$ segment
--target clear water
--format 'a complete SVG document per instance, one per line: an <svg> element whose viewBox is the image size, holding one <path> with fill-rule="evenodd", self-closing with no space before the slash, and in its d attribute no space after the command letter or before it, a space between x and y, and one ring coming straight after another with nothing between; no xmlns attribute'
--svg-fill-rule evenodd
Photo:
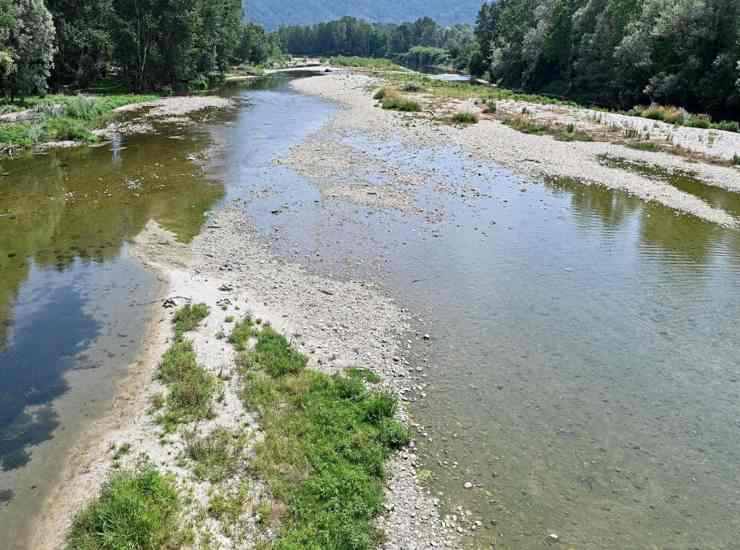
<svg viewBox="0 0 740 550"><path fill-rule="evenodd" d="M426 396L411 409L430 437L421 444L426 467L434 473L433 490L444 494L449 505L461 504L484 524L470 540L471 546L502 549L551 548L548 535L556 532L563 547L583 549L734 549L740 528L740 361L737 356L737 315L740 310L740 234L620 193L567 181L527 182L493 166L483 166L457 150L407 150L399 143L377 141L365 136L343 137L343 141L404 171L433 171L429 184L413 193L424 214L402 213L323 198L311 185L283 165L261 175L260 190L246 207L280 254L297 259L313 269L348 277L379 277L400 302L425 319L417 328L432 335L432 343L415 345L416 365L429 361L424 378ZM277 204L282 210L280 217L269 214ZM478 487L464 490L466 480Z"/></svg>
<svg viewBox="0 0 740 550"><path fill-rule="evenodd" d="M7 548L25 548L34 516L60 472L60 464L83 427L110 407L117 382L121 380L140 350L157 291L155 276L143 269L129 253L129 242L153 219L186 242L199 232L207 211L223 197L223 186L210 180L186 157L199 153L213 141L206 131L184 135L175 128L162 128L162 135L137 137L92 148L82 148L0 162L0 225L0 445L0 531Z"/></svg>
<svg viewBox="0 0 740 550"><path fill-rule="evenodd" d="M60 228L84 228L89 208L43 232L35 219L60 219L56 176L30 176L25 187L0 178L1 213L28 211L29 221L12 236L0 225L0 260L6 339L10 344L25 317L43 342L50 337L52 312L67 311L70 326L80 326L76 342L92 342L105 325L85 317L91 306L103 307L98 295L75 307L72 290L60 292L44 323L23 309L32 296L60 274L85 285L72 266L105 266L118 274L116 262L127 262L125 243L152 217L187 238L197 233L203 212L224 195L246 199L245 207L278 253L304 263L308 268L344 277L375 277L421 320L415 328L432 335L432 341L413 345L414 365L429 365L413 384L427 383L426 396L410 407L431 438L419 438L425 464L434 474L432 490L443 493L446 506L461 504L483 523L470 545L500 550L551 548L545 537L553 531L561 537L558 547L584 549L735 549L740 528L740 363L737 354L737 317L740 307L740 234L623 194L564 181L528 182L453 150L407 150L400 144L359 136L337 138L405 172L432 171L428 184L410 191L422 213L379 209L325 197L278 159L326 120L336 107L286 90L285 80L271 79L260 89L235 93L250 101L231 121L209 129L214 140L230 144L222 163L212 169L223 188L188 173L186 163L157 167L157 176L185 173L182 184L142 202L116 190L111 208L84 233L106 235L71 249L75 232L66 237ZM80 169L75 178L86 180L88 197L98 186L91 177L101 170L103 182L115 181L114 155L102 148L72 159L42 163L50 173L65 174L60 165ZM188 141L153 139L155 149L128 147L130 165L151 180L154 163L188 154ZM70 374L108 373L100 368L87 371L65 370L71 392ZM16 243L30 242L38 226L40 242L18 250ZM109 158L94 165L84 164L88 154ZM41 446L28 444L32 463ZM21 201L36 186L42 193ZM462 489L466 480L477 484L475 489ZM50 234L65 245L49 245ZM0 516L20 500L16 495ZM98 209L109 202L99 196Z"/></svg>

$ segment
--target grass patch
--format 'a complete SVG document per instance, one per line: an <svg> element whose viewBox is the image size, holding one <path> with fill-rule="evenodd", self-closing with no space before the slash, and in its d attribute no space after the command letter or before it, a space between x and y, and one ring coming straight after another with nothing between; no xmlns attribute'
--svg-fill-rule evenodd
<svg viewBox="0 0 740 550"><path fill-rule="evenodd" d="M372 384L376 384L381 382L381 378L375 373L369 369L353 367L346 370L346 375L355 378L359 378L363 380Z"/></svg>
<svg viewBox="0 0 740 550"><path fill-rule="evenodd" d="M217 382L214 376L198 365L192 343L185 340L177 340L165 353L159 367L159 379L168 384L170 390L165 403L165 413L160 419L167 431L171 431L177 424L209 418L212 414L212 401L217 389Z"/></svg>
<svg viewBox="0 0 740 550"><path fill-rule="evenodd" d="M153 100L159 96L146 95L72 96L51 95L43 97L30 97L17 104L0 106L1 110L12 110L32 109L35 120L12 123L0 123L0 150L7 149L27 148L42 143L57 141L93 142L98 140L91 130L101 126L110 119L114 110L125 105Z"/></svg>
<svg viewBox="0 0 740 550"><path fill-rule="evenodd" d="M235 325L229 337L228 341L234 346L237 351L242 351L246 350L249 340L253 334L253 324L251 319L249 316L245 316L242 320Z"/></svg>
<svg viewBox="0 0 740 550"><path fill-rule="evenodd" d="M394 110L404 112L420 112L421 108L420 104L403 96L398 90L392 89L382 88L375 94L375 98L380 100L382 108L388 110Z"/></svg>
<svg viewBox="0 0 740 550"><path fill-rule="evenodd" d="M479 122L478 116L476 114L468 112L456 112L450 117L450 121L455 124L466 125L475 124Z"/></svg>
<svg viewBox="0 0 740 550"><path fill-rule="evenodd" d="M175 336L178 340L182 338L186 332L194 331L206 317L210 314L210 310L206 304L198 304L192 305L188 304L177 311L172 321L175 328Z"/></svg>
<svg viewBox="0 0 740 550"><path fill-rule="evenodd" d="M656 152L660 152L660 147L656 144L652 142L644 141L639 142L632 142L625 144L625 146L632 149L641 151Z"/></svg>
<svg viewBox="0 0 740 550"><path fill-rule="evenodd" d="M501 121L513 129L523 133L538 135L550 135L559 141L593 141L593 138L585 132L576 129L572 123L565 126L555 124L555 125L544 124L536 122L524 117L509 117Z"/></svg>
<svg viewBox="0 0 740 550"><path fill-rule="evenodd" d="M305 369L306 359L293 350L285 338L266 328L257 335L258 340L252 360L242 367L245 405L258 411L265 438L257 446L253 467L267 483L273 496L272 509L285 510L275 539L268 543L268 548L284 550L300 548L368 549L376 547L379 535L374 526L374 518L380 513L383 497L384 463L394 450L407 444L409 437L406 428L393 419L397 400L390 394L367 390L360 376L331 376Z"/></svg>
<svg viewBox="0 0 740 550"><path fill-rule="evenodd" d="M217 428L212 434L200 438L193 434L186 434L187 443L186 452L187 457L193 461L194 465L193 471L198 479L213 482L218 482L233 476L239 468L245 443L244 437L233 433L223 428Z"/></svg>
<svg viewBox="0 0 740 550"><path fill-rule="evenodd" d="M183 541L179 523L181 504L172 480L164 476L151 466L142 466L138 470L116 473L105 484L100 495L75 518L65 546L66 550L149 550L172 549L179 547Z"/></svg>

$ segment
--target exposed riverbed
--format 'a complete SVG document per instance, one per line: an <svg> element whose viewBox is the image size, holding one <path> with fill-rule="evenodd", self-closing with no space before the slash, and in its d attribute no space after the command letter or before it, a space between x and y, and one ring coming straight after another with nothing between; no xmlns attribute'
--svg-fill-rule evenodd
<svg viewBox="0 0 740 550"><path fill-rule="evenodd" d="M740 530L740 371L734 338L740 302L740 234L735 230L616 190L562 178L538 178L528 169L515 173L510 156L497 161L465 148L465 141L421 140L413 120L394 126L395 115L358 108L369 96L363 85L341 88L355 103L320 100L346 77L332 74L318 87L299 80L299 94L280 75L236 94L241 109L208 125L164 130L159 135L133 137L98 148L64 151L28 160L2 161L0 184L0 291L5 347L0 347L0 366L4 369L0 494L0 532L20 542L23 529L57 475L53 466L74 442L75 434L110 407L116 385L139 354L160 283L132 255L129 243L153 221L168 234L145 231L147 256L172 266L194 237L195 261L169 284L216 299L221 280L231 282L250 308L275 319L324 368L374 361L406 400L423 461L407 455L395 467L389 495L389 548L427 548L453 530L465 535L470 545L501 550L549 548L554 544L588 550L634 548L731 549ZM422 470L448 518L440 534L427 528L437 515L416 491L412 472ZM697 209L716 221L734 220L723 199ZM388 329L406 331L399 347L384 340ZM196 162L211 147L219 151L207 165ZM412 496L418 519L403 500Z"/></svg>

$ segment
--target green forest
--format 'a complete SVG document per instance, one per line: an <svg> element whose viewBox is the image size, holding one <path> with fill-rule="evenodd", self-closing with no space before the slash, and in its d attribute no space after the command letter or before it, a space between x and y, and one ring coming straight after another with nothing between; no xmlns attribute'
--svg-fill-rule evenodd
<svg viewBox="0 0 740 550"><path fill-rule="evenodd" d="M259 23L269 30L276 30L282 26L314 24L339 19L345 15L374 22L387 23L398 23L415 20L420 17L429 17L446 26L462 23L473 23L483 0L408 0L401 2L390 0L246 0L245 5L245 12L249 20Z"/></svg>
<svg viewBox="0 0 740 550"><path fill-rule="evenodd" d="M466 70L475 45L473 31L469 25L459 24L444 28L429 17L420 18L413 22L398 24L373 23L352 17L345 17L338 20L307 26L284 26L277 32L281 46L286 53L299 55L330 56L387 57L408 66L417 67L451 64Z"/></svg>
<svg viewBox="0 0 740 550"><path fill-rule="evenodd" d="M740 3L736 0L501 0L483 5L478 17L475 34L478 49L471 63L472 74L488 77L499 85L531 92L547 93L605 106L624 108L652 102L683 107L693 112L708 113L717 118L740 119Z"/></svg>
<svg viewBox="0 0 740 550"><path fill-rule="evenodd" d="M241 0L85 0L0 0L0 97L15 98L45 93L49 90L84 89L113 78L118 86L128 91L178 91L207 88L220 79L230 65L242 63L260 64L276 52L277 45L260 26L243 22Z"/></svg>

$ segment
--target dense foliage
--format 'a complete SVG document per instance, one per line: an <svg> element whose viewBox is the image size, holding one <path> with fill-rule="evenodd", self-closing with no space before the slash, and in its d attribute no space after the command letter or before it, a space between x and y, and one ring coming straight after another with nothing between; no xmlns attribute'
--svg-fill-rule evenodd
<svg viewBox="0 0 740 550"><path fill-rule="evenodd" d="M692 111L707 112L720 117L740 118L740 3L734 0L501 0L481 7L475 32L478 45L470 67L478 75L489 74L493 80L505 86L566 96L607 105L624 107L647 102L680 105Z"/></svg>
<svg viewBox="0 0 740 550"><path fill-rule="evenodd" d="M0 92L14 97L45 91L47 82L53 63L55 31L51 15L42 0L0 0Z"/></svg>
<svg viewBox="0 0 740 550"><path fill-rule="evenodd" d="M340 55L366 57L387 57L415 67L447 64L452 61L462 67L466 67L474 45L471 26L461 24L445 28L428 17L420 18L413 22L398 24L380 24L350 17L345 17L338 20L309 26L293 26L283 27L277 32L283 49L289 53L301 55L330 56Z"/></svg>
<svg viewBox="0 0 740 550"><path fill-rule="evenodd" d="M65 87L86 88L109 76L114 76L130 90L176 90L206 87L219 79L231 64L245 63L260 64L276 53L275 42L258 26L242 22L242 0L50 0L0 0L0 96L20 96L45 93L48 85L57 90Z"/></svg>
<svg viewBox="0 0 740 550"><path fill-rule="evenodd" d="M451 25L459 23L472 23L483 0L408 0L401 2L390 0L248 0L245 4L247 17L271 30L275 30L282 26L291 25L305 25L334 20L344 16L350 16L376 22L389 23L398 23L412 20L419 17L430 17L444 25Z"/></svg>

